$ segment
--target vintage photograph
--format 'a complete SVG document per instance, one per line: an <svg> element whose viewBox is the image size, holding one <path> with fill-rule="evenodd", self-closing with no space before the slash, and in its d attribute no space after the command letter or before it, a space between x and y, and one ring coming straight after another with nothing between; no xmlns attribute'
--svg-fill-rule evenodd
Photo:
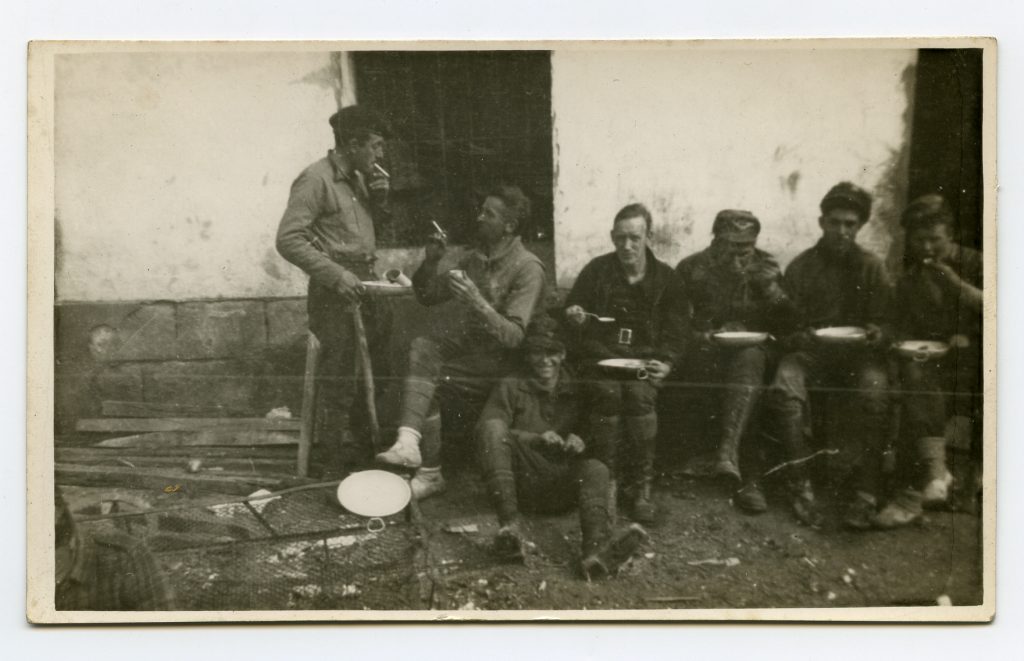
<svg viewBox="0 0 1024 661"><path fill-rule="evenodd" d="M331 43L34 42L29 49L29 489L29 618L38 622L307 620L668 619L986 621L994 614L995 290L995 41L963 38L815 41Z"/></svg>

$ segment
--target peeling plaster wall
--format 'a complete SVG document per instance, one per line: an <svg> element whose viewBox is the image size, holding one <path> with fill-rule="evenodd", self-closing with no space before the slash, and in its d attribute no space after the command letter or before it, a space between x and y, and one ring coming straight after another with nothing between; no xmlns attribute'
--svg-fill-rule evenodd
<svg viewBox="0 0 1024 661"><path fill-rule="evenodd" d="M293 180L303 167L324 155L334 140L326 120L346 94L338 87L338 58L328 53L165 53L61 55L56 62L56 211L60 243L57 279L58 302L289 296L305 294L305 275L276 255L273 238Z"/></svg>
<svg viewBox="0 0 1024 661"><path fill-rule="evenodd" d="M611 249L608 231L616 210L632 201L645 202L655 217L655 253L671 264L708 244L714 214L725 207L752 210L764 223L760 244L786 262L818 239L818 202L831 185L848 178L876 194L876 214L861 234L861 242L885 256L904 192L915 50L835 51L737 51L702 49L670 52L654 46L643 52L555 51L552 56L552 99L556 161L555 222L556 267L559 287L569 287L588 260Z"/></svg>

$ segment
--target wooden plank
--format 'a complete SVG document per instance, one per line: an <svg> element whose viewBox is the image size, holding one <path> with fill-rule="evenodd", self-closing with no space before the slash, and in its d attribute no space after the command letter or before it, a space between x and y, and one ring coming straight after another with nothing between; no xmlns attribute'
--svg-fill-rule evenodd
<svg viewBox="0 0 1024 661"><path fill-rule="evenodd" d="M147 418L212 417L251 416L254 412L250 409L242 409L216 405L194 405L175 403L109 400L101 402L103 416L119 418Z"/></svg>
<svg viewBox="0 0 1024 661"><path fill-rule="evenodd" d="M77 420L76 431L83 432L94 432L117 433L195 431L210 430L265 431L300 431L301 421L293 419L237 418L94 418Z"/></svg>
<svg viewBox="0 0 1024 661"><path fill-rule="evenodd" d="M262 431L203 430L191 432L159 432L108 439L97 443L94 447L145 448L209 446L293 446L299 441L295 435L280 432Z"/></svg>
<svg viewBox="0 0 1024 661"><path fill-rule="evenodd" d="M192 474L183 470L163 469L134 469L127 467L101 466L89 466L59 463L55 465L55 483L64 486L98 486L143 489L163 492L166 488L175 488L191 492L215 492L233 495L247 495L261 487L272 490L282 487L284 479L253 475L218 475L198 473Z"/></svg>
<svg viewBox="0 0 1024 661"><path fill-rule="evenodd" d="M171 468L184 469L192 459L202 460L200 472L214 472L214 469L236 473L291 475L295 473L296 463L294 457L277 459L238 457L192 457L184 455L172 456L159 456L130 454L126 455L118 455L77 450L69 452L58 449L55 454L55 460L60 463L71 463L83 465L110 466L120 466L142 468Z"/></svg>
<svg viewBox="0 0 1024 661"><path fill-rule="evenodd" d="M63 461L63 456L73 463L77 458L95 458L106 457L115 460L120 457L145 455L154 458L163 458L170 461L197 458L213 460L224 459L252 459L286 461L294 461L294 445L276 445L272 446L243 446L233 447L211 446L175 446L155 448L82 447L55 447L55 456L57 461Z"/></svg>
<svg viewBox="0 0 1024 661"><path fill-rule="evenodd" d="M310 456L313 437L315 416L316 384L316 375L319 365L320 343L311 331L307 338L307 346L304 375L302 408L301 415L301 428L299 440L297 467L297 472L300 477L306 477L308 473Z"/></svg>

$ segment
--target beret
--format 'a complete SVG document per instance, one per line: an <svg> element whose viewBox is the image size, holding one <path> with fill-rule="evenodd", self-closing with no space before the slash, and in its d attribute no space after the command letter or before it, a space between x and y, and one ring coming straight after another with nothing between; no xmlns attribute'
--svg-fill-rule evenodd
<svg viewBox="0 0 1024 661"><path fill-rule="evenodd" d="M825 195L820 204L821 213L825 214L834 209L849 209L855 211L860 217L862 222L866 221L870 215L872 206L872 196L862 188L850 182L841 182L831 188Z"/></svg>
<svg viewBox="0 0 1024 661"><path fill-rule="evenodd" d="M391 136L391 127L387 119L368 106L352 105L340 109L329 118L329 123L335 132L353 133L359 131L365 131L377 134L386 138Z"/></svg>
<svg viewBox="0 0 1024 661"><path fill-rule="evenodd" d="M715 218L712 231L715 236L722 236L736 240L755 240L761 229L760 221L750 211L726 209L719 212Z"/></svg>

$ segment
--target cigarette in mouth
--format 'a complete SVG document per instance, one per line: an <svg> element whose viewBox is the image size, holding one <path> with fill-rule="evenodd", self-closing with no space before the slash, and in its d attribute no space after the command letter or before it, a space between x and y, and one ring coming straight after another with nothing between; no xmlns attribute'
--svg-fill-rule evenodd
<svg viewBox="0 0 1024 661"><path fill-rule="evenodd" d="M446 236L446 232L444 231L442 227L437 224L435 220L430 222L440 235L445 236Z"/></svg>
<svg viewBox="0 0 1024 661"><path fill-rule="evenodd" d="M378 163L374 163L374 168L378 171L384 176L390 178L390 174L379 164Z"/></svg>

